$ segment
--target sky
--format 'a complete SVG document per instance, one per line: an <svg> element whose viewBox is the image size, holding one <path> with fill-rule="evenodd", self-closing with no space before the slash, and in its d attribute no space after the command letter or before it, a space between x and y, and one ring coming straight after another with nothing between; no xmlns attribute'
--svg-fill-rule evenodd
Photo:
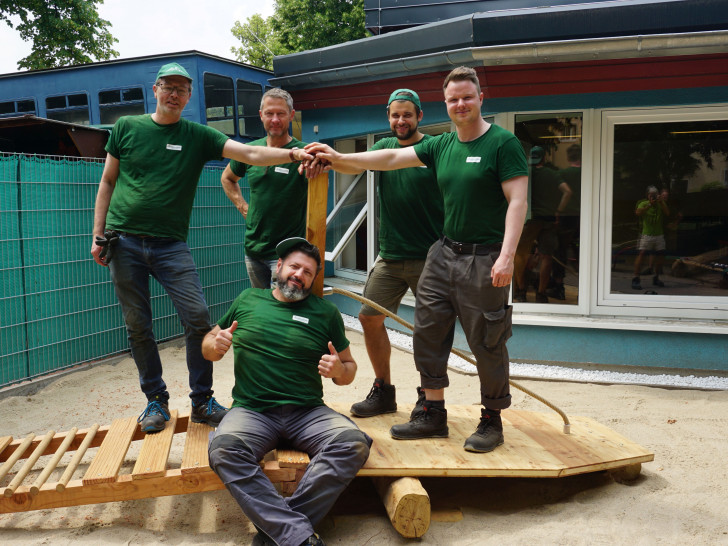
<svg viewBox="0 0 728 546"><path fill-rule="evenodd" d="M230 31L236 21L243 23L256 12L265 17L272 15L275 0L177 0L173 2L163 2L152 0L107 0L98 7L99 15L110 22L112 35L119 40L113 48L120 53L118 59L190 50L195 50L234 60L231 48L241 44ZM31 43L22 41L16 31L0 22L0 74L18 72L17 62L31 52Z"/></svg>

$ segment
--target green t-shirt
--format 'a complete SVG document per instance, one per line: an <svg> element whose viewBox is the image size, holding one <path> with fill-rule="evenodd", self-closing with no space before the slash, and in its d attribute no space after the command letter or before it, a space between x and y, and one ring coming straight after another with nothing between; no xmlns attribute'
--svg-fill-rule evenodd
<svg viewBox="0 0 728 546"><path fill-rule="evenodd" d="M548 167L542 166L534 166L531 173L531 216L534 218L554 218L561 201L563 195L560 188L563 181L558 172Z"/></svg>
<svg viewBox="0 0 728 546"><path fill-rule="evenodd" d="M664 235L664 224L665 216L659 201L651 205L649 199L645 199L638 202L637 209L647 206L647 210L640 217L642 225L642 234L651 236Z"/></svg>
<svg viewBox="0 0 728 546"><path fill-rule="evenodd" d="M322 379L318 372L318 364L322 355L329 354L328 341L332 342L338 352L349 347L341 314L334 304L312 294L302 301L289 303L276 300L271 289L250 288L241 293L218 323L219 328L226 329L237 319L238 326L233 335L235 385L232 392L233 406L261 412L283 405L318 406L323 404L323 392Z"/></svg>
<svg viewBox="0 0 728 546"><path fill-rule="evenodd" d="M379 205L380 209L379 242L379 253L383 259L396 260L424 260L430 247L442 234L444 217L442 196L437 181L434 170L427 167L415 167L390 171L379 172ZM403 148L395 137L389 137L381 140L372 146L371 150ZM420 142L433 138L426 134Z"/></svg>
<svg viewBox="0 0 728 546"><path fill-rule="evenodd" d="M247 216L244 247L246 255L256 259L267 260L276 258L275 247L282 240L292 237L306 237L306 214L308 187L306 176L298 173L298 163L290 163L267 167L252 166L232 160L229 166L235 175L241 177L246 176L250 191L249 207ZM282 148L289 149L295 147L301 148L306 145L295 138ZM266 137L249 143L255 146L266 146Z"/></svg>
<svg viewBox="0 0 728 546"><path fill-rule="evenodd" d="M106 228L132 233L174 238L185 242L187 238L192 207L201 172L206 162L222 158L222 151L228 137L215 129L183 119L172 125L158 125L148 114L122 117L116 122L106 146L105 150L119 161L119 175L111 199L106 219Z"/></svg>
<svg viewBox="0 0 728 546"><path fill-rule="evenodd" d="M567 204L562 216L578 216L580 213L581 191L581 167L574 166L570 166L560 170L559 173L562 179L567 183L571 190L572 194Z"/></svg>
<svg viewBox="0 0 728 546"><path fill-rule="evenodd" d="M508 204L501 187L501 183L517 176L527 176L528 170L522 146L513 134L498 126L492 124L486 133L471 142L460 142L456 132L442 134L415 145L414 149L421 162L435 170L444 201L445 218L444 223L444 235L456 241L469 243L492 244L503 242L505 219Z"/></svg>

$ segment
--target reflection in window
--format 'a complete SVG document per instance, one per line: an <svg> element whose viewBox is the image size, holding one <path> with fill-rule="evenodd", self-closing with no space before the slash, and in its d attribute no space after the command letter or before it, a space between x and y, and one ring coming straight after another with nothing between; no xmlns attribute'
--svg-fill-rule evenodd
<svg viewBox="0 0 728 546"><path fill-rule="evenodd" d="M615 125L614 135L612 225L612 264L611 293L707 296L728 296L728 155L728 120L656 123Z"/></svg>
<svg viewBox="0 0 728 546"><path fill-rule="evenodd" d="M523 145L529 164L529 211L514 261L513 302L525 302L571 304L578 304L580 230L582 114L578 113L516 115L515 133Z"/></svg>
<svg viewBox="0 0 728 546"><path fill-rule="evenodd" d="M66 95L46 98L46 114L47 118L70 123L89 125L90 121L90 116L87 93L75 93L77 94Z"/></svg>
<svg viewBox="0 0 728 546"><path fill-rule="evenodd" d="M27 99L23 100L18 100L4 101L0 102L0 117L8 117L26 114L36 114L35 101L32 99Z"/></svg>
<svg viewBox="0 0 728 546"><path fill-rule="evenodd" d="M143 94L143 89L139 87L130 88L107 90L99 92L100 114L100 124L113 125L121 116L144 114L145 110Z"/></svg>
<svg viewBox="0 0 728 546"><path fill-rule="evenodd" d="M237 79L237 88L238 120L239 135L242 136L256 139L265 136L263 125L260 119L259 112L262 95L261 85Z"/></svg>
<svg viewBox="0 0 728 546"><path fill-rule="evenodd" d="M207 125L216 129L229 136L235 136L234 102L233 80L231 78L209 73L204 76L205 110Z"/></svg>

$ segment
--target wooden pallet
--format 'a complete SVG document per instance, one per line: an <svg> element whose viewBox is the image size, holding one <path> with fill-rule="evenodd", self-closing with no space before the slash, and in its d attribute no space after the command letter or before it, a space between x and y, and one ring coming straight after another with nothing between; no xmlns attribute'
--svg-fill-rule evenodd
<svg viewBox="0 0 728 546"><path fill-rule="evenodd" d="M632 477L640 473L641 463L653 460L654 454L593 420L581 417L572 418L571 434L563 434L563 422L557 414L547 414L511 409L503 413L505 444L487 455L465 452L461 446L477 425L480 415L478 406L448 406L449 438L412 441L393 440L388 432L391 425L407 421L410 408L391 414L365 419L353 419L374 441L369 459L358 475L373 477L395 528L405 537L421 537L430 525L430 506L427 494L415 478L427 476L476 477L529 477L552 478L606 470ZM179 415L174 409L166 428L158 434L146 435L141 432L135 417L117 419L111 425L59 433L51 430L43 436L30 435L23 439L0 437L0 490L0 513L6 513L193 493L223 489L223 485L208 465L207 446L211 427L191 422L188 415ZM309 462L307 454L280 450L268 455L261 464L265 473L284 495L292 493ZM185 434L181 464L169 464L169 453L176 434ZM132 468L127 456L130 446L137 441L142 442ZM79 466L86 452L98 448L84 472ZM76 452L63 471L56 467L64 454ZM332 404L341 413L347 414L348 406ZM42 456L51 457L41 468L37 461Z"/></svg>

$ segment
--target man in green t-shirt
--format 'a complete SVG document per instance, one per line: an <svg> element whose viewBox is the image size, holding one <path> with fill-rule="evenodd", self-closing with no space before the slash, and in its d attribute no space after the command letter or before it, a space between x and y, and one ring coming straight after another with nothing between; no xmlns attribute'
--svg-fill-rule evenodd
<svg viewBox="0 0 728 546"><path fill-rule="evenodd" d="M313 158L302 150L286 150L248 146L232 140L215 129L186 120L180 116L192 93L192 78L183 66L170 62L160 68L153 86L157 109L151 114L122 117L116 122L106 147L107 156L96 199L91 253L98 264L109 267L116 294L122 308L132 355L138 368L141 387L148 404L139 419L143 432L153 433L162 430L169 419L168 392L162 377L162 366L152 328L149 277L153 275L170 296L184 327L193 421L217 425L227 411L213 397L211 363L203 358L201 352L202 339L210 327L210 318L192 256L186 242L194 197L201 172L206 162L225 157L256 165L272 165Z"/></svg>
<svg viewBox="0 0 728 546"><path fill-rule="evenodd" d="M364 297L394 313L409 288L416 297L416 290L429 248L442 234L444 212L442 198L433 169L424 166L378 173L379 223L379 254L370 271L363 293ZM391 346L384 323L386 317L371 306L363 304L359 313L366 347L376 378L366 399L351 406L351 413L360 417L368 417L397 411L395 386L391 384L390 362ZM418 125L423 117L419 96L410 89L399 89L390 94L387 109L388 119L393 136L378 141L371 149L397 149L407 147L432 137L419 132ZM348 174L360 174L361 169Z"/></svg>
<svg viewBox="0 0 728 546"><path fill-rule="evenodd" d="M666 246L664 234L665 221L670 214L667 202L669 195L664 189L661 194L656 187L651 185L647 188L646 199L640 200L637 204L635 212L639 219L642 228L638 246L639 253L634 263L634 275L631 285L632 289L638 290L642 289L640 277L641 271L641 265L645 254L649 252L650 258L649 266L653 274L652 285L658 287L665 287L664 282L660 280L659 276L662 272L662 267Z"/></svg>
<svg viewBox="0 0 728 546"><path fill-rule="evenodd" d="M455 319L459 318L470 347L476 359L480 381L481 419L476 431L466 441L464 447L467 451L490 452L504 441L500 410L510 406L509 363L506 341L510 337L512 308L508 305L508 295L514 267L513 260L527 211L528 173L524 152L517 138L506 130L486 122L481 115L483 97L475 69L459 66L447 76L443 86L447 111L456 128L455 133L445 133L407 148L340 154L329 147L318 143L307 146L307 150L330 162L334 169L358 169L388 170L426 165L435 170L444 201L444 236L431 247L417 289L414 338L415 361L426 397L421 410L414 411L408 423L393 426L389 432L396 439L413 439L448 436L447 415L444 405L444 389L448 386L447 365L454 334Z"/></svg>
<svg viewBox="0 0 728 546"><path fill-rule="evenodd" d="M302 238L294 237L280 242L275 248L278 255L275 289L250 288L241 293L203 342L203 355L216 362L232 347L234 356L233 406L219 425L209 447L209 463L259 532L254 543L275 544L323 544L314 529L367 460L372 440L350 420L324 405L322 378L329 378L339 386L353 382L357 367L350 350L341 315L335 305L310 293L315 278L322 268L319 250ZM266 453L283 445L306 452L311 461L291 498L283 499L262 471L259 462Z"/></svg>
<svg viewBox="0 0 728 546"><path fill-rule="evenodd" d="M244 247L246 268L252 286L258 288L272 287L272 275L276 265L275 242L289 237L304 236L306 231L307 183L306 177L298 172L298 165L294 163L279 165L273 168L252 166L232 160L221 175L221 183L228 197L244 217L246 226ZM276 88L267 91L262 97L259 114L267 136L250 143L250 145L288 149L302 148L305 144L289 135L289 126L295 114L291 95L284 90ZM238 180L246 175L250 190L250 204L244 200Z"/></svg>

